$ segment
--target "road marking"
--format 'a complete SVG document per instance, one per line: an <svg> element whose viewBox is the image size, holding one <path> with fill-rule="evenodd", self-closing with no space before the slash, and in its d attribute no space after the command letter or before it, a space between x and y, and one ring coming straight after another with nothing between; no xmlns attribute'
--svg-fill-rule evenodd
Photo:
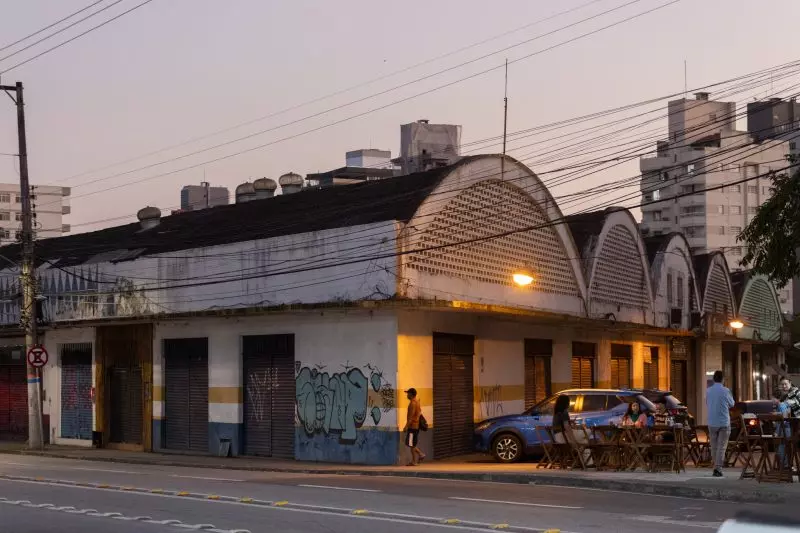
<svg viewBox="0 0 800 533"><path fill-rule="evenodd" d="M291 504L287 502L274 502L259 500L255 500L251 503L241 503L238 498L227 497L216 501L204 499L205 495L196 495L190 494L188 499L198 502L206 502L211 505L223 504L232 505L257 506L262 509L270 509L276 511L284 511L347 518L355 520L368 520L415 525L428 525L443 529L452 529L462 531L490 531L493 524L477 522L462 521L457 524L443 524L441 518L374 511L361 515L353 514L353 509L343 509L331 507L322 507L318 505ZM31 478L26 478L4 475L0 479L5 482L45 485L54 487L104 491L119 491L119 487L111 487L104 489L96 487L74 485L63 480L56 480L36 481ZM510 525L508 531L515 533L541 533L553 530L542 528ZM131 492L126 494L154 497L187 500L187 498L173 494L157 494L150 492ZM577 533L575 532L561 531L560 533ZM19 503L30 503L25 500ZM278 507L276 503L284 504ZM231 533L238 533L237 529Z"/></svg>
<svg viewBox="0 0 800 533"><path fill-rule="evenodd" d="M638 515L640 516L630 516L624 517L630 520L634 520L643 522L691 527L711 529L717 530L722 524L721 522L698 522L683 520L677 520L662 516Z"/></svg>
<svg viewBox="0 0 800 533"><path fill-rule="evenodd" d="M245 481L241 479L227 478L214 477L194 476L173 474L169 477L178 478L189 479L209 481L236 482Z"/></svg>
<svg viewBox="0 0 800 533"><path fill-rule="evenodd" d="M113 469L91 468L87 467L55 467L57 468L61 468L73 470L84 471L96 472L111 473L131 475L142 475L142 472L138 472L121 470Z"/></svg>
<svg viewBox="0 0 800 533"><path fill-rule="evenodd" d="M540 507L548 508L571 509L575 510L582 509L584 507L569 506L546 504L542 504L522 502L504 501L496 500L482 499L459 497L449 497L450 500L467 501L485 503L490 503L521 506Z"/></svg>
<svg viewBox="0 0 800 533"><path fill-rule="evenodd" d="M325 489L336 490L361 492L378 493L382 492L381 490L369 489L353 488L343 487L329 486L319 485L303 484L299 484L298 487L306 488Z"/></svg>
<svg viewBox="0 0 800 533"><path fill-rule="evenodd" d="M625 494L629 496L638 497L653 497L661 499L675 499L711 502L717 504L739 505L741 502L718 500L696 497L667 495L616 490L599 488L579 487L574 487L566 485L552 484L541 484L534 482L529 482L529 485L541 488L552 488L577 490Z"/></svg>

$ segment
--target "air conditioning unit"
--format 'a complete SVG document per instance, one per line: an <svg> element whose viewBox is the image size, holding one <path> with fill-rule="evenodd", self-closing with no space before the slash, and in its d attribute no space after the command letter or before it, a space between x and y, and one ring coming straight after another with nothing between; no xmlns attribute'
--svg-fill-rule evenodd
<svg viewBox="0 0 800 533"><path fill-rule="evenodd" d="M670 311L670 326L675 329L679 329L682 325L683 321L683 309L674 307Z"/></svg>

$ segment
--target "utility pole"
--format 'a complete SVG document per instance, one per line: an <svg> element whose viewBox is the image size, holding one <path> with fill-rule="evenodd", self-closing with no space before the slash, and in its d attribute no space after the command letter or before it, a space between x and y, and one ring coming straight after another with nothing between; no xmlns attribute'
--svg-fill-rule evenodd
<svg viewBox="0 0 800 533"><path fill-rule="evenodd" d="M503 136L501 166L501 181L504 181L506 148L507 142L507 127L508 105L508 99L507 95L508 85L508 61L506 58L505 63L504 97L504 111Z"/></svg>
<svg viewBox="0 0 800 533"><path fill-rule="evenodd" d="M26 134L24 108L23 85L20 81L13 86L0 86L15 103L17 108L17 115L20 179L20 191L22 214L22 229L21 236L22 258L20 281L23 296L20 311L21 325L25 332L25 352L38 345L36 283L36 276L33 249L33 217L28 170ZM44 445L42 418L41 369L27 365L29 435L29 447L33 449L42 449Z"/></svg>

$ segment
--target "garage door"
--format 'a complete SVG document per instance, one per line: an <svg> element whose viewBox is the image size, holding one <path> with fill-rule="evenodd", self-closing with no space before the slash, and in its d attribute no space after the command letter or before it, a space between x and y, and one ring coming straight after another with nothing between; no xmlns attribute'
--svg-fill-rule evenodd
<svg viewBox="0 0 800 533"><path fill-rule="evenodd" d="M294 458L295 412L295 394L294 335L289 335L243 336L244 411L244 454L284 458Z"/></svg>
<svg viewBox="0 0 800 533"><path fill-rule="evenodd" d="M3 350L8 353L0 353L0 438L5 439L21 440L27 438L28 429L27 382L26 366L22 357L23 350L19 348L13 353L9 350Z"/></svg>
<svg viewBox="0 0 800 533"><path fill-rule="evenodd" d="M206 338L193 338L189 339L165 339L164 344L165 382L165 395L164 446L168 449L205 453L209 452L208 435L208 343Z"/></svg>
<svg viewBox="0 0 800 533"><path fill-rule="evenodd" d="M474 338L470 336L445 334L433 334L433 429L434 455L436 459L471 453L473 444L474 409L473 370Z"/></svg>
<svg viewBox="0 0 800 533"><path fill-rule="evenodd" d="M85 439L91 439L93 426L91 390L92 386L92 346L89 342L79 344L69 344L61 346L61 438Z"/></svg>

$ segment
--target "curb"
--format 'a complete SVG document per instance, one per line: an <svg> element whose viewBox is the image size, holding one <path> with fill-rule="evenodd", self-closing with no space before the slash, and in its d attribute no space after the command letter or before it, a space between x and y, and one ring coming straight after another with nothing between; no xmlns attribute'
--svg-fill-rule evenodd
<svg viewBox="0 0 800 533"><path fill-rule="evenodd" d="M24 450L0 450L0 454L37 456L50 458L126 464L258 472L322 475L388 477L485 482L496 483L580 488L665 496L743 503L786 503L792 495L781 491L763 489L759 486L750 486L739 488L719 487L700 487L657 482L589 478L542 474L446 472L381 470L365 470L326 468L278 467L163 460L156 461L124 457L101 457L89 455L76 455Z"/></svg>

